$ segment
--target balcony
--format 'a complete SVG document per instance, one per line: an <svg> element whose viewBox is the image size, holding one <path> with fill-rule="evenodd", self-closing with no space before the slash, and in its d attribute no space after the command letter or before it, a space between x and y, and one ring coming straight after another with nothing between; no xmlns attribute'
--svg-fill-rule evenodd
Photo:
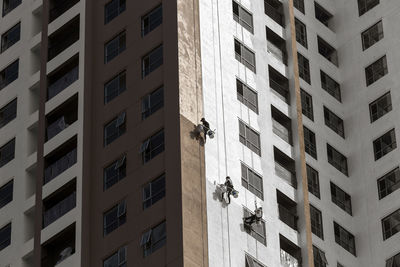
<svg viewBox="0 0 400 267"><path fill-rule="evenodd" d="M67 213L71 210L76 206L76 179L64 186L59 190L54 193L43 201L44 208L43 221L43 229Z"/></svg>
<svg viewBox="0 0 400 267"><path fill-rule="evenodd" d="M273 54L277 59L281 61L286 65L288 64L288 60L286 46L286 41L266 26L267 35L267 39L268 43L267 44L267 48L268 52Z"/></svg>
<svg viewBox="0 0 400 267"><path fill-rule="evenodd" d="M318 20L327 27L331 29L332 29L332 23L333 15L326 10L320 5L318 3L314 2L315 8L315 16L317 20Z"/></svg>
<svg viewBox="0 0 400 267"><path fill-rule="evenodd" d="M271 88L276 92L278 97L282 99L285 102L290 105L289 84L289 83L288 79L273 68L269 65L269 80L270 88Z"/></svg>
<svg viewBox="0 0 400 267"><path fill-rule="evenodd" d="M275 147L274 148L275 170L275 174L283 179L288 183L295 188L297 188L297 183L295 169L295 164L294 160L289 157L284 153Z"/></svg>
<svg viewBox="0 0 400 267"><path fill-rule="evenodd" d="M48 75L48 79L47 98L49 100L55 96L75 82L79 77L79 59L78 55L73 57L60 67Z"/></svg>
<svg viewBox="0 0 400 267"><path fill-rule="evenodd" d="M301 249L292 242L286 238L282 235L280 235L280 255L281 267L301 267L302 260L301 255Z"/></svg>
<svg viewBox="0 0 400 267"><path fill-rule="evenodd" d="M78 0L72 0L68 1L62 0L51 0L48 2L50 2L49 21L51 22L53 21L64 13L72 7L77 3L80 1Z"/></svg>
<svg viewBox="0 0 400 267"><path fill-rule="evenodd" d="M72 98L68 100L60 106L55 110L46 116L47 126L46 135L46 140L49 140L65 129L76 121L78 116L78 96L76 93Z"/></svg>
<svg viewBox="0 0 400 267"><path fill-rule="evenodd" d="M42 245L41 254L42 252L41 259L41 267L54 267L75 253L75 241L76 227L74 223L58 234Z"/></svg>
<svg viewBox="0 0 400 267"><path fill-rule="evenodd" d="M283 11L283 4L278 0L265 0L264 3L265 14L267 15L280 25L283 27L285 26Z"/></svg>
<svg viewBox="0 0 400 267"><path fill-rule="evenodd" d="M272 122L273 128L273 132L282 139L289 144L292 145L292 136L291 119L289 118L273 106L271 106Z"/></svg>
<svg viewBox="0 0 400 267"><path fill-rule="evenodd" d="M44 184L49 182L62 173L74 165L77 161L77 149L76 147L77 143L76 136L68 141L45 158L45 163Z"/></svg>
<svg viewBox="0 0 400 267"><path fill-rule="evenodd" d="M48 50L48 61L52 60L55 57L66 49L74 43L79 40L80 26L80 19L78 15L55 32L51 34L48 38L49 43Z"/></svg>
<svg viewBox="0 0 400 267"><path fill-rule="evenodd" d="M297 203L293 201L288 197L278 190L277 191L277 198L279 214L279 219L290 227L295 230L297 230L297 222L298 218L297 213Z"/></svg>

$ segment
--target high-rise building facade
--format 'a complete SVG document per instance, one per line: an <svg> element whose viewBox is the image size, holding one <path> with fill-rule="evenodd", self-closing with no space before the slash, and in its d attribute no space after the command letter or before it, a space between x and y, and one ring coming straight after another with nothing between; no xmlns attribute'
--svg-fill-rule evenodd
<svg viewBox="0 0 400 267"><path fill-rule="evenodd" d="M115 0L0 0L2 13L0 22L0 267L114 267L131 266L290 267L307 266L312 267L341 266L400 267L400 155L396 141L399 131L400 80L396 72L400 55L397 48L400 7L398 0L159 0L136 1Z"/></svg>

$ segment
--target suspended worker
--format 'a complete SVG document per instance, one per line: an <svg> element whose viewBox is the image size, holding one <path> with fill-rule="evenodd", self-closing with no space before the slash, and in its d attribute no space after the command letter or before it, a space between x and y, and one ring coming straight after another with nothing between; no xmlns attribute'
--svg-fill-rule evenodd
<svg viewBox="0 0 400 267"><path fill-rule="evenodd" d="M224 184L226 189L226 190L228 202L226 203L230 204L231 201L230 198L231 195L234 190L233 184L231 179L228 175L226 178L226 180ZM224 192L222 195L222 198L224 198Z"/></svg>
<svg viewBox="0 0 400 267"><path fill-rule="evenodd" d="M210 127L209 123L204 119L206 118L202 118L201 121L203 126L204 138L204 142L206 142L206 138L209 131L210 131Z"/></svg>

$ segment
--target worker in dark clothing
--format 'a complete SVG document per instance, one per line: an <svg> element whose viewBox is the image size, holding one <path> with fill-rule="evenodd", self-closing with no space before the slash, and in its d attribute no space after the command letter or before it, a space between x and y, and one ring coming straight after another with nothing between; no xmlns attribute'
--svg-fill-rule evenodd
<svg viewBox="0 0 400 267"><path fill-rule="evenodd" d="M234 190L233 184L232 181L228 175L226 178L226 180L224 184L226 189L226 191L228 200L228 204L230 204L231 200L230 201L230 196ZM224 192L222 196L223 198L224 196Z"/></svg>
<svg viewBox="0 0 400 267"><path fill-rule="evenodd" d="M210 131L210 127L209 123L204 119L206 118L202 118L201 121L203 126L204 136L204 142L206 142L206 138L209 131Z"/></svg>
<svg viewBox="0 0 400 267"><path fill-rule="evenodd" d="M244 219L244 223L250 226L254 223L256 222L257 223L261 222L263 214L262 207L260 207L256 209L255 214L253 214L245 218Z"/></svg>

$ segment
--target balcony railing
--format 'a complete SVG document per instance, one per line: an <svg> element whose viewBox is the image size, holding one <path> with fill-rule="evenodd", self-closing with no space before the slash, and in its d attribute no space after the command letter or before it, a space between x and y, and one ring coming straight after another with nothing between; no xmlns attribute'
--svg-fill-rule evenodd
<svg viewBox="0 0 400 267"><path fill-rule="evenodd" d="M282 249L280 251L280 256L281 266L284 267L300 267L300 266L297 259Z"/></svg>
<svg viewBox="0 0 400 267"><path fill-rule="evenodd" d="M287 64L287 54L279 48L272 43L270 42L267 43L267 48L268 52L272 53L275 57L282 61L286 66Z"/></svg>
<svg viewBox="0 0 400 267"><path fill-rule="evenodd" d="M282 178L295 188L297 188L297 182L294 174L288 170L280 164L279 163L275 161L275 174L280 177Z"/></svg>
<svg viewBox="0 0 400 267"><path fill-rule="evenodd" d="M295 230L297 230L297 221L298 217L285 207L283 205L279 204L278 203L279 215L279 219L289 226Z"/></svg>
<svg viewBox="0 0 400 267"><path fill-rule="evenodd" d="M55 82L48 86L48 99L50 99L65 89L77 80L78 80L79 70L78 66L77 66L68 72Z"/></svg>
<svg viewBox="0 0 400 267"><path fill-rule="evenodd" d="M76 192L75 192L70 195L45 212L44 214L43 221L43 228L45 228L46 227L71 210L76 206Z"/></svg>
<svg viewBox="0 0 400 267"><path fill-rule="evenodd" d="M282 125L277 121L274 119L272 119L273 128L273 132L278 136L288 143L291 144L291 133L287 128Z"/></svg>
<svg viewBox="0 0 400 267"><path fill-rule="evenodd" d="M71 151L46 168L45 171L45 179L44 183L46 184L47 183L69 168L74 165L77 161L77 150L76 148Z"/></svg>
<svg viewBox="0 0 400 267"><path fill-rule="evenodd" d="M47 140L49 140L65 129L69 126L65 121L65 119L63 115L62 117L47 127Z"/></svg>

